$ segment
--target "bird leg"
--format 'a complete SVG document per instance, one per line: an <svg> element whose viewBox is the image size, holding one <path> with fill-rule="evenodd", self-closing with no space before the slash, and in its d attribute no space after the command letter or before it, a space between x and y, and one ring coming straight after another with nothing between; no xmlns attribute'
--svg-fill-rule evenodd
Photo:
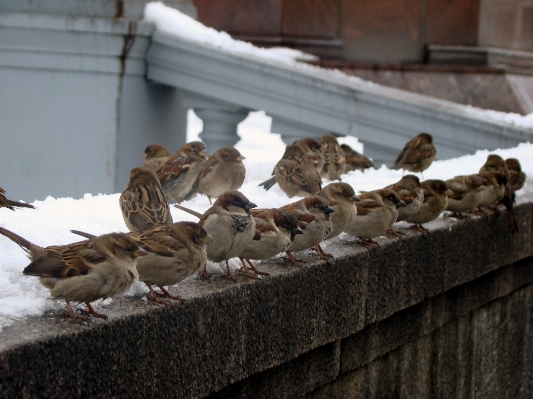
<svg viewBox="0 0 533 399"><path fill-rule="evenodd" d="M411 228L412 229L416 230L424 234L425 235L430 232L429 231L429 230L423 227L422 224L418 223L416 223L412 225Z"/></svg>
<svg viewBox="0 0 533 399"><path fill-rule="evenodd" d="M162 286L158 285L158 286L166 297L173 299L178 300L182 302L186 302L186 300L180 296L171 294ZM161 295L160 293L159 295Z"/></svg>
<svg viewBox="0 0 533 399"><path fill-rule="evenodd" d="M359 244L360 244L364 246L380 247L379 243L370 238L368 239L363 238L359 238Z"/></svg>
<svg viewBox="0 0 533 399"><path fill-rule="evenodd" d="M209 274L208 276L207 269L207 262L206 264L205 262L204 267L202 274L202 277L207 278L208 278Z"/></svg>
<svg viewBox="0 0 533 399"><path fill-rule="evenodd" d="M225 263L226 262L227 269L227 273L225 277L226 277L234 281L236 281L235 277L231 274L231 272L228 261L226 259Z"/></svg>
<svg viewBox="0 0 533 399"><path fill-rule="evenodd" d="M335 257L331 254L327 253L325 253L319 244L317 244L317 245L309 249L316 251L319 257L324 260L329 264L331 264L331 259Z"/></svg>
<svg viewBox="0 0 533 399"><path fill-rule="evenodd" d="M150 296L149 294L148 298L156 302L161 303L167 306L172 306L170 302L159 298L159 294L156 293L153 289L151 285L146 283L146 284L150 291Z"/></svg>
<svg viewBox="0 0 533 399"><path fill-rule="evenodd" d="M71 305L69 301L66 301L67 309L69 315L75 319L83 320L87 320L88 319L84 316L78 314L73 310Z"/></svg>
<svg viewBox="0 0 533 399"><path fill-rule="evenodd" d="M259 271L253 264L249 259L245 259L245 261L249 264L251 269L257 274L268 276L270 276L270 274L266 272Z"/></svg>
<svg viewBox="0 0 533 399"><path fill-rule="evenodd" d="M291 252L287 251L286 250L287 257L286 259L288 260L294 265L302 267L301 263L306 263L302 260L300 260L294 257Z"/></svg>
<svg viewBox="0 0 533 399"><path fill-rule="evenodd" d="M257 278L259 278L257 274L252 274L249 270L243 258L239 257L240 260L243 266L239 271L251 278L259 279Z"/></svg>
<svg viewBox="0 0 533 399"><path fill-rule="evenodd" d="M79 309L82 314L87 315L92 315L99 318L106 320L108 319L108 316L104 314L96 312L89 302L86 302L86 307L87 305L88 310Z"/></svg>
<svg viewBox="0 0 533 399"><path fill-rule="evenodd" d="M390 234L394 235L402 239L404 233L400 232L392 227L388 230L387 229L387 233Z"/></svg>

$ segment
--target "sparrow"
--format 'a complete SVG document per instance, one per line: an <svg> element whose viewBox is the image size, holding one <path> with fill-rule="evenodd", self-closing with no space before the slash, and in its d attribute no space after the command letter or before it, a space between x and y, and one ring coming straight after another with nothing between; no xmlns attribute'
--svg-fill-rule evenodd
<svg viewBox="0 0 533 399"><path fill-rule="evenodd" d="M172 200L178 203L182 202L185 196L191 191L192 187L204 165L207 159L207 152L204 143L198 141L187 143L182 147L163 165L155 172L161 184L162 189L167 199ZM194 198L194 194L188 199Z"/></svg>
<svg viewBox="0 0 533 399"><path fill-rule="evenodd" d="M483 189L482 194L482 201L478 204L478 208L486 207L496 209L498 202L502 200L504 196L505 192L505 188L507 184L507 179L504 174L497 172L484 172L478 174L482 179Z"/></svg>
<svg viewBox="0 0 533 399"><path fill-rule="evenodd" d="M207 243L207 259L213 262L218 262L225 261L227 269L226 277L234 280L229 267L228 260L241 255L248 244L253 239L255 232L255 221L249 211L257 205L248 200L248 198L238 191L227 191L218 197L214 203L203 215L177 204L173 206L200 218L198 224L204 228L213 238L212 242ZM206 264L202 275L207 276Z"/></svg>
<svg viewBox="0 0 533 399"><path fill-rule="evenodd" d="M157 171L170 157L170 152L163 146L158 144L154 144L146 147L145 151L140 155L145 159L143 167L152 171Z"/></svg>
<svg viewBox="0 0 533 399"><path fill-rule="evenodd" d="M303 197L311 195L321 189L321 179L312 161L308 158L300 147L295 145L288 145L282 158L276 165L274 169L274 176L281 189L286 193L289 198L296 196L301 196ZM267 190L273 186L268 183L270 179L258 185L263 187Z"/></svg>
<svg viewBox="0 0 533 399"><path fill-rule="evenodd" d="M353 236L358 237L361 244L366 245L375 245L380 246L372 239L384 234L392 225L396 220L399 208L407 205L400 198L396 192L387 188L364 193L359 196L360 200L357 205L357 215L346 228L345 232Z"/></svg>
<svg viewBox="0 0 533 399"><path fill-rule="evenodd" d="M34 209L36 208L32 205L25 203L9 200L5 195L5 191L1 186L0 188L0 208L7 208L13 211L15 211L15 207L20 208L29 208Z"/></svg>
<svg viewBox="0 0 533 399"><path fill-rule="evenodd" d="M244 164L242 162L245 158L238 150L232 147L226 147L216 150L212 155L205 163L193 184L189 193L185 195L184 200L188 200L194 197L197 193L206 195L211 203L211 199L218 197L226 191L236 190L240 188L244 181L246 172Z"/></svg>
<svg viewBox="0 0 533 399"><path fill-rule="evenodd" d="M344 153L345 157L345 167L343 173L347 173L351 171L358 170L363 171L369 168L375 168L371 160L362 154L361 154L354 150L347 144L342 144L341 147Z"/></svg>
<svg viewBox="0 0 533 399"><path fill-rule="evenodd" d="M295 258L291 252L295 252L302 251L306 249L313 248L317 251L318 256L330 264L333 255L324 252L319 244L326 239L332 229L332 224L330 218L330 214L335 212L326 199L318 195L314 195L284 206L280 209L285 209L294 215L298 221L299 227L303 230L303 234L295 236L293 242L285 251L290 262L296 265L302 261Z"/></svg>
<svg viewBox="0 0 533 399"><path fill-rule="evenodd" d="M330 180L341 180L341 176L344 171L346 162L344 152L341 148L335 136L331 134L323 136L321 140L321 152L324 159L324 165L321 172L321 176L329 179Z"/></svg>
<svg viewBox="0 0 533 399"><path fill-rule="evenodd" d="M312 138L308 137L296 141L292 144L301 148L304 153L314 166L318 173L320 173L324 164L324 159L321 153L320 149L321 147L319 142ZM269 189L277 183L274 169L272 173L273 176L259 185L262 186L267 190ZM300 159L295 159L298 161Z"/></svg>
<svg viewBox="0 0 533 399"><path fill-rule="evenodd" d="M163 286L174 286L191 275L205 265L207 259L206 244L214 239L198 223L182 221L174 223L168 226L161 226L138 233L127 233L141 248L147 251L148 255L141 258L137 261L138 280L146 284L150 292L150 298L155 301L170 306L170 302L160 299L164 297L184 301L180 296L170 294ZM92 238L92 235L75 230L70 230L74 233L88 238ZM158 286L163 294L158 293L153 289L154 285Z"/></svg>
<svg viewBox="0 0 533 399"><path fill-rule="evenodd" d="M35 276L39 277L41 284L50 290L53 299L65 299L69 315L77 319L85 319L85 317L75 313L70 302L84 302L89 310L80 310L84 314L106 319L106 315L98 313L94 310L90 303L99 299L108 298L127 290L138 276L136 266L138 257L146 255L146 251L140 248L134 240L124 233L115 233L105 234L85 241L64 245L43 248L4 228L0 228L0 234L4 235L20 246L28 255L31 262L23 271L24 275Z"/></svg>
<svg viewBox="0 0 533 399"><path fill-rule="evenodd" d="M512 179L509 171L503 158L495 154L489 154L485 163L480 169L479 173L490 171L498 172L504 174L507 180L504 195L501 201L508 211L508 216L510 224L510 229L513 233L519 231L514 216L513 206L515 201L515 193L512 187Z"/></svg>
<svg viewBox="0 0 533 399"><path fill-rule="evenodd" d="M398 218L394 221L405 221L408 217L417 212L424 200L423 191L418 177L414 175L410 174L402 177L402 179L396 183L385 187L396 192L400 198L406 205L399 208L398 211ZM403 234L396 230L391 225L391 233L400 236Z"/></svg>
<svg viewBox="0 0 533 399"><path fill-rule="evenodd" d="M268 259L286 250L292 243L297 234L303 234L302 230L298 225L298 221L294 215L287 210L274 208L272 209L251 209L250 212L255 221L255 233L252 241L249 242L239 257L244 266L246 261L252 270L257 274L269 274L259 271L250 260L263 260Z"/></svg>
<svg viewBox="0 0 533 399"><path fill-rule="evenodd" d="M125 223L129 230L133 232L140 232L158 226L171 224L173 222L168 203L155 173L141 167L132 169L130 173L130 180L128 185L120 196L119 201Z"/></svg>
<svg viewBox="0 0 533 399"><path fill-rule="evenodd" d="M471 211L475 209L483 199L483 181L481 177L477 175L470 175L466 176L458 176L446 181L448 189L446 193L448 197L448 202L446 210L453 212L456 217L460 217L463 212Z"/></svg>
<svg viewBox="0 0 533 399"><path fill-rule="evenodd" d="M421 133L409 141L408 141L396 159L393 169L403 169L415 173L422 172L428 168L435 158L437 152L435 147L433 144L433 136L427 133Z"/></svg>
<svg viewBox="0 0 533 399"><path fill-rule="evenodd" d="M421 185L423 192L423 202L420 206L417 211L406 216L403 220L409 223L414 223L413 228L423 232L427 232L429 231L422 226L423 223L427 223L435 219L446 209L448 202L448 198L446 194L448 188L446 182L441 180L426 180L421 183Z"/></svg>
<svg viewBox="0 0 533 399"><path fill-rule="evenodd" d="M522 171L520 162L515 158L509 158L505 160L506 166L508 170L511 177L511 185L514 192L515 192L523 188L526 178L526 174Z"/></svg>
<svg viewBox="0 0 533 399"><path fill-rule="evenodd" d="M331 183L316 193L317 195L326 199L335 212L330 215L330 219L332 224L332 229L325 239L330 239L337 236L342 233L355 217L357 214L357 208L356 203L360 200L358 196L355 195L355 191L349 184L340 182L338 183Z"/></svg>

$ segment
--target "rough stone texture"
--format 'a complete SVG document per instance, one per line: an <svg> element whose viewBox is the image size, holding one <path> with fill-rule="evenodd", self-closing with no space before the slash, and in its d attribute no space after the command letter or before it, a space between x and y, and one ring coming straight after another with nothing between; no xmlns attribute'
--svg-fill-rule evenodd
<svg viewBox="0 0 533 399"><path fill-rule="evenodd" d="M442 305L431 304L435 311L421 311L427 322L418 321L414 314L412 324L421 323L420 333L425 334L440 324L431 320L447 320L469 311L476 302L468 295L492 300L513 287L528 282L528 270L519 265L508 268L504 267L532 255L532 204L522 204L515 209L521 233L512 235L509 231L506 213L469 220L440 219L429 225L431 232L427 237L407 230L404 240L380 238L381 249L367 249L341 238L324 243L325 250L332 253L336 260L332 265L325 264L313 255L297 254L309 262L304 268L292 267L277 261L263 263L261 267L271 273L271 278L252 281L240 276L237 283L216 277L206 280L192 278L170 290L185 297L189 301L169 308L135 298L117 298L103 311L110 316L110 321L97 320L78 322L55 312L18 321L0 333L0 397L25 397L175 397L186 398L205 397L242 380L240 385L225 391L244 398L258 383L262 392L271 392L275 398L281 390L270 385L273 380L257 374L267 370L287 383L287 397L300 397L321 384L333 379L341 358L335 342L364 330L366 326L390 318L388 322L400 331L396 333L402 343L417 338L394 315L447 291L453 301L444 301ZM360 384L373 384L381 390L392 390L400 377L412 370L424 370L425 348L407 344L373 361L370 356L360 362L371 361L368 365L351 372L364 377ZM479 282L481 290L453 292L453 288L487 275L487 283ZM504 276L490 285L491 271L499 269ZM388 355L396 366L381 370ZM496 324L491 331L488 318L486 333L498 336ZM412 354L407 357L393 355L397 350ZM300 373L320 376L314 382ZM377 337L386 337L377 327ZM468 323L464 328L473 334ZM410 392L421 389L417 384ZM410 361L414 356L423 360Z"/></svg>
<svg viewBox="0 0 533 399"><path fill-rule="evenodd" d="M533 386L533 361L531 351L533 342L531 309L533 305L533 285L529 285L490 304L456 319L437 330L384 355L364 366L342 375L335 381L322 387L307 395L306 399L383 398L516 398L530 398Z"/></svg>

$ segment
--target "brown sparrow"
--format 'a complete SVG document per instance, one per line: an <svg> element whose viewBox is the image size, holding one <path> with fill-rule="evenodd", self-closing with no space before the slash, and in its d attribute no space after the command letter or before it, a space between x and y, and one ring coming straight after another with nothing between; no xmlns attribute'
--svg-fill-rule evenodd
<svg viewBox="0 0 533 399"><path fill-rule="evenodd" d="M170 154L168 150L163 146L158 144L154 144L146 147L145 151L140 155L145 159L143 167L152 171L156 171L170 158Z"/></svg>
<svg viewBox="0 0 533 399"><path fill-rule="evenodd" d="M255 234L252 241L250 241L240 256L241 263L247 262L252 270L257 274L267 274L256 269L256 268L250 260L263 260L268 259L286 250L292 243L296 234L303 234L302 230L298 225L298 221L294 215L287 210L274 208L272 209L253 209L250 211L255 221Z"/></svg>
<svg viewBox="0 0 533 399"><path fill-rule="evenodd" d="M448 189L446 193L448 197L448 202L446 210L453 212L455 216L460 217L461 213L474 210L481 202L483 198L483 179L477 175L469 175L467 176L458 176L446 181Z"/></svg>
<svg viewBox="0 0 533 399"><path fill-rule="evenodd" d="M281 160L275 165L274 173L276 180L282 190L286 193L289 198L296 196L306 196L311 195L321 189L321 179L312 162L305 154L299 146L293 145L286 146L285 152ZM259 184L267 190L272 186L268 184L269 180Z"/></svg>
<svg viewBox="0 0 533 399"><path fill-rule="evenodd" d="M0 189L0 208L7 208L13 211L15 211L15 207L20 208L29 208L34 209L36 208L32 205L7 199L5 195L5 191L1 186Z"/></svg>
<svg viewBox="0 0 533 399"><path fill-rule="evenodd" d="M416 212L406 216L403 220L409 223L414 223L413 228L423 232L427 232L429 231L422 226L423 223L427 223L435 219L445 210L448 203L448 198L446 194L447 188L446 182L439 180L424 180L421 184L423 192L423 202Z"/></svg>
<svg viewBox="0 0 533 399"><path fill-rule="evenodd" d="M507 179L504 174L497 172L485 172L478 174L482 179L483 189L482 194L482 201L478 204L478 208L486 207L496 209L498 202L502 200L505 193L505 188L507 183Z"/></svg>
<svg viewBox="0 0 533 399"><path fill-rule="evenodd" d="M207 152L204 143L196 141L188 143L182 147L160 168L155 172L158 178L164 193L168 200L172 200L179 203L183 201L184 197L191 191L192 187L204 165L207 159Z"/></svg>
<svg viewBox="0 0 533 399"><path fill-rule="evenodd" d="M345 232L358 238L363 245L378 245L372 238L383 235L387 230L391 228L398 215L398 208L407 205L400 198L396 192L387 188L368 192L359 195L360 201L357 205L357 214L346 229Z"/></svg>
<svg viewBox="0 0 533 399"><path fill-rule="evenodd" d="M143 168L133 168L130 173L130 180L128 185L121 194L119 201L125 223L129 230L133 232L140 232L157 226L168 225L173 222L168 203L155 173Z"/></svg>
<svg viewBox="0 0 533 399"><path fill-rule="evenodd" d="M323 136L321 140L321 152L324 159L324 165L321 172L321 176L329 179L330 180L341 180L341 176L344 171L346 162L344 152L341 148L335 136L331 134Z"/></svg>
<svg viewBox="0 0 533 399"><path fill-rule="evenodd" d="M397 158L393 167L393 169L403 169L415 173L422 172L428 168L435 158L437 152L435 147L433 144L433 137L427 133L421 133L407 142Z"/></svg>
<svg viewBox="0 0 533 399"><path fill-rule="evenodd" d="M417 212L424 200L422 187L417 176L409 174L402 177L402 179L396 183L386 187L396 192L400 198L406 205L399 208L398 211L398 218L394 221L404 221L413 214ZM391 233L401 237L402 234L396 230L391 225Z"/></svg>
<svg viewBox="0 0 533 399"><path fill-rule="evenodd" d="M70 302L82 302L86 303L88 310L82 310L82 314L89 314L100 318L107 319L106 315L95 312L90 303L99 299L108 298L127 290L138 276L136 266L138 257L148 253L139 247L136 242L125 233L114 233L106 234L84 241L66 245L41 247L4 228L0 228L0 233L13 241L26 251L31 262L23 271L24 275L40 277L41 284L50 290L53 299L62 299L66 301L68 313L75 318L86 319L75 313L71 306Z"/></svg>
<svg viewBox="0 0 533 399"><path fill-rule="evenodd" d="M246 172L244 164L242 162L245 158L238 150L232 147L225 147L215 151L213 154L205 163L192 186L191 190L183 199L188 200L194 197L197 193L206 195L211 203L211 198L216 198L227 191L240 189L244 181Z"/></svg>
<svg viewBox="0 0 533 399"><path fill-rule="evenodd" d="M330 219L332 223L332 229L326 238L329 239L337 236L342 233L355 217L357 214L357 209L356 202L360 200L355 194L355 192L349 184L340 182L341 183L330 183L316 194L326 199L335 212L330 215Z"/></svg>
<svg viewBox="0 0 533 399"><path fill-rule="evenodd" d="M215 239L207 244L207 259L213 262L218 262L225 261L227 268L227 277L233 279L228 262L230 258L241 256L248 244L253 239L255 232L255 221L250 213L250 209L255 208L256 204L252 203L243 194L238 191L227 191L218 197L214 204L203 215L179 205L174 206L199 218L199 224ZM207 271L205 265L203 275L207 277Z"/></svg>
<svg viewBox="0 0 533 399"><path fill-rule="evenodd" d="M347 144L342 144L341 147L344 153L345 157L345 167L343 173L347 173L351 171L358 170L363 171L369 168L374 168L372 161L367 157L361 154L354 150Z"/></svg>
<svg viewBox="0 0 533 399"><path fill-rule="evenodd" d="M515 158L509 158L505 160L506 166L508 170L511 177L511 185L514 192L515 192L523 188L526 178L526 174L522 171L520 162Z"/></svg>
<svg viewBox="0 0 533 399"><path fill-rule="evenodd" d="M196 222L175 222L169 226L161 226L138 233L127 233L140 247L150 253L137 261L138 280L145 283L150 291L151 299L169 306L170 302L160 299L160 297L164 297L184 301L180 296L170 294L164 287L177 284L204 266L207 260L206 245L206 244L214 239ZM71 229L73 233L81 235L87 238L94 238L90 234ZM152 288L153 284L161 288L162 294L158 293Z"/></svg>
<svg viewBox="0 0 533 399"><path fill-rule="evenodd" d="M504 205L508 212L508 216L510 224L510 229L513 233L518 231L518 227L515 220L514 216L513 207L515 200L515 193L512 187L512 179L509 171L503 158L498 155L494 154L489 154L485 163L480 169L480 173L491 171L498 172L504 174L507 180L505 187L505 192L503 197L501 201Z"/></svg>
<svg viewBox="0 0 533 399"><path fill-rule="evenodd" d="M319 244L326 239L332 229L332 224L330 220L330 214L336 211L328 204L327 200L320 196L314 195L284 206L281 208L290 212L297 218L299 227L303 230L303 234L295 236L291 245L286 249L286 253L291 263L296 264L303 261L294 258L291 252L296 252L311 248L315 249L319 257L330 263L333 256L324 252Z"/></svg>

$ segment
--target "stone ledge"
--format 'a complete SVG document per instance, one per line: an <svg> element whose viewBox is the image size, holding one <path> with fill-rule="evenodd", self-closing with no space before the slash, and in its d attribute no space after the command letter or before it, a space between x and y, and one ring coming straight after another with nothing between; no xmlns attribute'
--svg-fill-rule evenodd
<svg viewBox="0 0 533 399"><path fill-rule="evenodd" d="M332 266L310 257L306 267L299 268L273 262L262 265L273 277L260 281L251 281L242 277L237 284L220 278L188 280L173 290L186 298L188 302L167 308L133 298L118 298L104 311L111 317L108 322L96 320L80 323L57 314L27 318L5 328L0 337L0 393L10 398L31 396L48 397L78 396L103 397L137 397L145 395L163 397L203 397L260 372L281 365L315 349L358 333L367 326L475 279L532 255L532 228L533 204L523 204L515 208L521 234L509 234L506 214L465 221L439 220L431 225L431 233L427 237L409 231L404 239L380 239L382 249L370 250L348 242L346 238L333 240L324 246L337 258Z"/></svg>

